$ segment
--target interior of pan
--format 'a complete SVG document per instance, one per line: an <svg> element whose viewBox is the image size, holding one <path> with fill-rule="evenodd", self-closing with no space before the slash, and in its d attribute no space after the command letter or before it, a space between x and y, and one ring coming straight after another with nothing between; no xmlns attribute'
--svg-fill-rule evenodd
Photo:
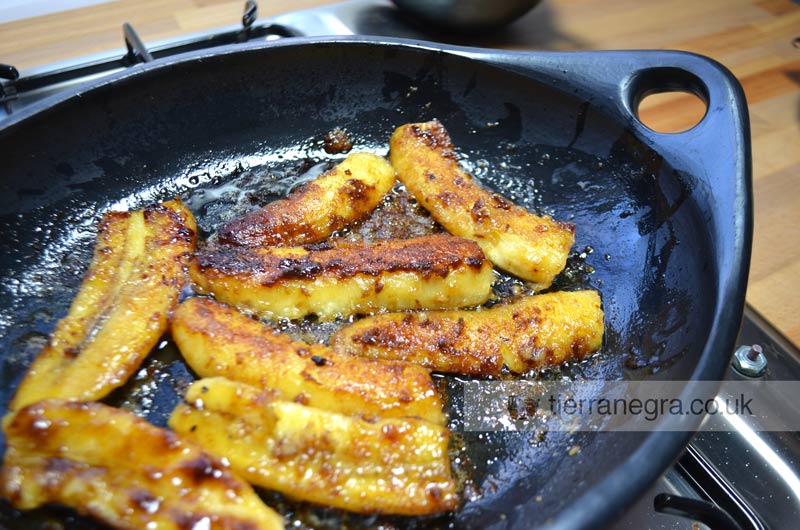
<svg viewBox="0 0 800 530"><path fill-rule="evenodd" d="M255 174L264 183L337 156L322 150L322 135L337 127L347 129L356 149L386 153L390 132L400 124L437 118L445 123L467 166L486 184L531 210L576 224L576 242L569 273L558 280L556 288L592 287L601 291L606 318L606 337L602 353L582 363L534 376L546 379L570 378L580 389L581 381L598 379L691 378L712 323L718 285L713 274L714 244L703 227L715 209L693 193L695 177L674 171L668 162L632 135L622 121L596 112L585 102L524 77L463 57L421 49L350 43L258 48L156 67L76 96L0 132L4 156L0 199L2 280L2 356L0 402L7 403L14 386L59 317L65 314L89 258L96 219L103 210L131 208L179 195L194 205L203 227L213 231L215 201L191 201L202 190L221 190L231 181ZM455 515L428 519L389 519L398 526L441 527L455 522L464 527L509 526L528 528L552 519L625 462L647 433L462 432L458 398L451 400L452 423L467 484L464 507ZM153 358L128 392L149 399L148 418L161 424L191 374L168 346ZM319 527L368 527L387 522L380 518L344 517L337 512L281 503L288 519ZM10 526L31 523L3 505L1 521ZM280 186L252 196L252 202L271 200L280 193ZM634 490L607 501L621 508L637 495ZM458 396L458 380L445 381Z"/></svg>

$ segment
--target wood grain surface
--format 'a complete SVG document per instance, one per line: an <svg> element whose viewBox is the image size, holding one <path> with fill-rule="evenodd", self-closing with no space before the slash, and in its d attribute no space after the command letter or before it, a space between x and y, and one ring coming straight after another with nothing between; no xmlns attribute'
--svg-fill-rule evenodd
<svg viewBox="0 0 800 530"><path fill-rule="evenodd" d="M800 4L787 0L668 0L644 2L637 0L547 0L503 31L492 35L449 37L433 33L430 38L462 44L519 49L587 50L592 49L679 49L710 56L730 68L744 86L751 118L755 205L755 232L747 302L796 344L800 344L800 150ZM13 64L21 69L122 46L120 25L125 21L133 23L145 42L235 23L241 18L243 0L116 0L104 4L0 24L0 62ZM644 101L641 111L643 121L662 131L682 130L693 123L704 108L693 97L669 95ZM330 3L323 0L261 1L261 17Z"/></svg>

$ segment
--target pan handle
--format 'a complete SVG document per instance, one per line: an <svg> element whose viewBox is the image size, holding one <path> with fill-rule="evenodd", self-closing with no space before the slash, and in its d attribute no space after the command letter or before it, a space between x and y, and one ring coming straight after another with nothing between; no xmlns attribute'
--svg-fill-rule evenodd
<svg viewBox="0 0 800 530"><path fill-rule="evenodd" d="M714 174L727 175L725 181L749 180L751 170L749 121L745 98L740 84L728 69L712 59L687 52L673 51L519 52L478 50L467 55L517 72L585 100L591 106L630 126L640 138L667 158L676 169L695 175L699 159L709 168L720 167ZM680 133L661 133L651 130L639 121L637 114L638 105L648 94L676 90L694 93L707 104L707 113L695 127ZM743 185L730 191L747 192Z"/></svg>
<svg viewBox="0 0 800 530"><path fill-rule="evenodd" d="M703 196L695 203L715 205L715 213L705 226L712 241L726 251L716 253L714 267L723 298L731 302L724 307L716 307L720 321L740 322L749 268L752 237L752 168L748 111L742 87L730 71L712 59L691 53L675 51L518 52L470 50L467 56L519 73L582 99L585 105L608 115L614 120L628 125L628 129L660 155L691 184L692 193ZM678 133L659 133L645 126L637 117L638 103L649 94L676 89L693 92L707 103L707 111L702 120L689 130ZM708 345L716 350L733 351L733 340L714 336ZM700 363L694 376L702 378L705 366Z"/></svg>

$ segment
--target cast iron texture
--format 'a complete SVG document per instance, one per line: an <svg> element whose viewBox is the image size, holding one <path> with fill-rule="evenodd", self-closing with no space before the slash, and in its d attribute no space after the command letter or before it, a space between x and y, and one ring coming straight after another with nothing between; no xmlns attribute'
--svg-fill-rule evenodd
<svg viewBox="0 0 800 530"><path fill-rule="evenodd" d="M348 128L358 147L384 153L391 131L400 124L439 117L473 167L483 167L484 182L529 208L577 224L577 250L589 245L596 251L586 259L596 272L581 282L602 291L606 316L606 340L601 357L565 372L579 384L582 379L633 379L718 380L727 365L742 315L752 232L749 133L745 102L739 85L724 68L708 59L680 52L501 52L388 39L339 37L326 40L301 38L201 52L140 65L79 92L52 97L0 124L0 148L3 158L0 200L2 284L3 359L0 400L4 403L45 335L67 310L89 255L95 220L107 208L133 208L178 194L188 197L196 186L222 179L245 166L317 154L315 139L335 127ZM684 432L624 433L548 433L545 442L532 443L530 433L466 433L479 495L449 520L465 528L598 528L619 515L677 457L696 426L697 418L671 418ZM649 92L678 87L699 93L709 104L702 123L682 134L658 134L644 127L634 115L639 100Z"/></svg>

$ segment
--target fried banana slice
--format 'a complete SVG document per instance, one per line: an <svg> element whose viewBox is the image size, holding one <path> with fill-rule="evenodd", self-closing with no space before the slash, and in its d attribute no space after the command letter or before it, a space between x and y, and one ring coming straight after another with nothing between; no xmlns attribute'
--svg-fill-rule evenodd
<svg viewBox="0 0 800 530"><path fill-rule="evenodd" d="M276 390L281 398L348 415L358 415L366 418L415 416L440 425L445 422L441 401L427 370L411 363L372 360L338 354L323 344L310 345L275 331L262 323L247 317L233 308L205 298L192 298L183 302L174 313L171 326L172 336L190 367L201 377L221 376L257 386Z"/></svg>
<svg viewBox="0 0 800 530"><path fill-rule="evenodd" d="M400 314L383 314L364 318L342 329L331 337L331 347L338 352L380 359L407 360L437 371L479 375L499 375L503 362L514 372L550 367L566 361L578 361L601 348L604 329L604 318L599 293L591 290L573 292L558 292L529 296L514 302L476 311L440 311Z"/></svg>
<svg viewBox="0 0 800 530"><path fill-rule="evenodd" d="M568 253L574 241L574 225L534 215L500 195L482 188L473 178L459 167L450 137L440 122L435 121L404 125L395 130L390 141L390 160L397 173L397 177L434 218L452 234L476 241L488 257L497 267L532 283L532 288L539 290L548 287L556 276L565 266Z"/></svg>
<svg viewBox="0 0 800 530"><path fill-rule="evenodd" d="M223 225L218 231L219 241L229 244L251 246L292 246L320 242L334 232L363 217L377 206L385 195L392 189L395 181L394 168L384 159L369 152L352 153L342 162L313 181L305 184L285 198L271 203L262 208Z"/></svg>
<svg viewBox="0 0 800 530"><path fill-rule="evenodd" d="M100 404L48 399L23 408L14 415L6 427L7 447L0 475L0 495L10 500L17 509L27 510L51 503L63 504L116 528L136 530L150 528L182 530L190 528L274 530L283 528L283 518L263 504L248 484L228 470L226 464L168 430L155 427L130 412Z"/></svg>
<svg viewBox="0 0 800 530"><path fill-rule="evenodd" d="M48 342L30 367L23 379L10 406L12 411L45 398L60 398L87 401L100 399L119 386L135 371L166 329L168 313L175 305L185 280L184 265L195 246L196 226L193 216L178 199L161 204L155 204L138 211L106 213L100 221L92 262L67 315L58 322Z"/></svg>
<svg viewBox="0 0 800 530"><path fill-rule="evenodd" d="M412 309L444 309L480 305L490 297L493 273L491 264L476 244L468 240L443 234L404 240L380 241L376 243L344 243L319 249L273 247L269 248L235 247L211 249L197 253L190 262L190 274L201 293L213 293L216 299L254 313L263 318L301 318L314 313L321 321L358 313Z"/></svg>
<svg viewBox="0 0 800 530"><path fill-rule="evenodd" d="M230 461L232 469L255 485L275 490L295 499L323 504L355 512L412 515L424 515L455 509L457 502L455 482L451 476L447 445L449 432L445 427L414 419L385 419L372 423L356 418L290 402L277 400L269 393L248 385L220 378L198 380L188 390L185 404L178 405L169 421L170 427L219 457Z"/></svg>
<svg viewBox="0 0 800 530"><path fill-rule="evenodd" d="M342 354L362 356L375 359L396 360L411 362L435 371L471 375L499 376L503 365L500 340L494 336L496 323L485 316L492 310L482 309L478 311L459 310L398 313L387 313L363 318L333 334L330 339L331 348Z"/></svg>

